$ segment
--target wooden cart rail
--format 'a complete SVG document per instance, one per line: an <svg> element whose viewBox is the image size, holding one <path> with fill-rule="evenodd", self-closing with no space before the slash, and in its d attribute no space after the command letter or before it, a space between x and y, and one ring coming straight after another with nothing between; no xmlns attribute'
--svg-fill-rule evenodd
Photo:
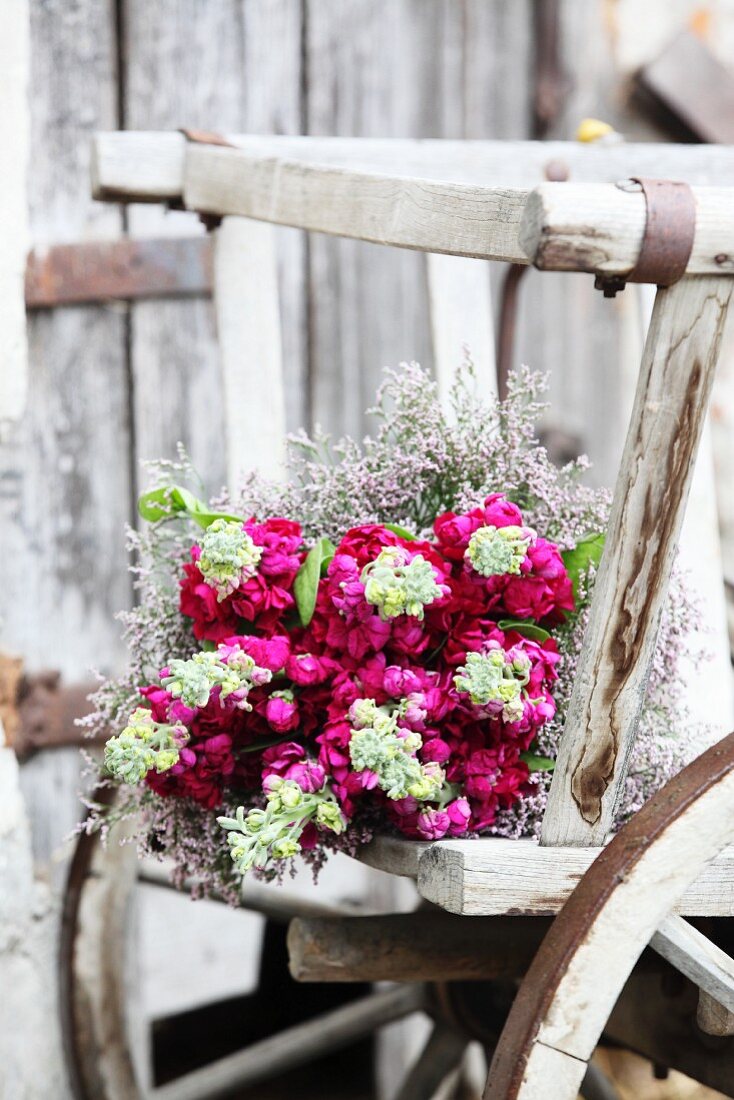
<svg viewBox="0 0 734 1100"><path fill-rule="evenodd" d="M556 269L624 275L633 267L640 250L646 222L645 197L640 193L624 191L611 184L546 184L536 190L524 220L528 189L408 175L403 171L370 170L291 159L268 150L264 139L260 150L185 142L183 135L166 135L167 140L151 145L148 161L137 162L133 180L129 149L118 150L117 142L128 135L102 135L95 141L93 165L94 194L97 198L180 202L186 209L218 217L234 215L392 246L523 264L542 258L545 270L554 267L548 253L562 258ZM726 188L696 188L697 232L687 269L688 274L716 274L734 271L734 227ZM148 152L148 141L140 141L140 155ZM549 249L549 238L559 238L559 247ZM493 181L491 168L484 179Z"/></svg>
<svg viewBox="0 0 734 1100"><path fill-rule="evenodd" d="M621 177L661 176L689 184L690 226L667 219L670 235L686 238L676 273L646 264L641 281L659 284L585 637L538 845L522 841L445 841L427 845L384 839L363 852L367 863L416 878L423 897L456 914L484 916L555 914L567 899L569 914L591 908L599 921L579 925L595 951L588 952L563 913L543 955L548 981L544 1004L501 1041L487 1096L547 1097L548 1074L558 1073L554 1096L573 1096L615 996L646 942L700 989L698 1025L712 1034L734 1036L734 965L721 950L676 915L733 915L734 856L730 805L732 738L693 765L656 799L669 815L660 836L643 828L654 810L645 809L606 849L642 705L647 676L691 480L734 281L734 148L660 146L581 147L573 144L417 142L132 133L98 135L92 160L94 194L107 201L167 202L203 216L208 225L219 225L214 277L221 285L254 242L249 289L260 304L275 300L272 245L250 228L256 220L433 253L489 259L624 280L661 236L649 193L618 184ZM309 952L303 975L323 973L341 960L327 957L330 941L317 921L294 930L293 943ZM571 1009L582 1023L568 1027L570 1045L549 1037L558 990L569 990ZM232 296L218 307L223 343L249 339ZM220 1067L228 1086L245 1080L266 1047ZM513 1051L528 1064L530 1078L503 1068L518 1063ZM527 982L516 1015L534 1004ZM601 991L594 1013L584 1019L584 1005ZM604 875L621 851L618 877ZM625 896L647 915L638 924ZM701 777L712 762L719 782ZM267 302L263 298L261 271L268 270ZM726 1039L725 1061L731 1058L734 1039ZM638 847L628 860L627 837ZM359 933L370 943L373 924ZM265 330L277 328L271 311ZM606 891L594 900L594 883Z"/></svg>

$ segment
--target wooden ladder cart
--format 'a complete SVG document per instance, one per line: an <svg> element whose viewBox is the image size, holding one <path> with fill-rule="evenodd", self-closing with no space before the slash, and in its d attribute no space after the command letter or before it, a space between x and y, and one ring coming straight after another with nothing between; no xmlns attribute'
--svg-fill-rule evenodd
<svg viewBox="0 0 734 1100"><path fill-rule="evenodd" d="M186 1098L220 1097L362 1035L417 1010L432 1014L435 1025L422 1056L397 1091L398 1100L429 1100L472 1039L494 1051L484 1097L490 1100L560 1100L605 1094L588 1062L601 1039L627 1048L734 1097L734 928L734 734L712 747L667 785L607 844L635 731L734 284L734 149L652 145L586 148L571 144L418 142L234 137L223 143L212 135L119 133L97 136L93 155L94 193L105 201L168 202L215 220L224 239L251 219L440 254L534 265L542 271L589 272L608 296L631 280L658 285L585 640L539 842L493 838L422 843L385 837L365 848L362 860L385 871L414 878L428 906L412 914L363 916L280 904L280 917L296 916L289 933L292 973L302 981L391 981L397 984L145 1093L136 1083L124 1037L119 974L95 975L97 1006L107 1005L104 1028L89 1007L89 975L78 959L101 958L95 934L79 922L84 874L66 911L65 935L77 944L65 980L67 1035L79 1096ZM112 912L128 888L108 868ZM569 182L541 182L560 159ZM89 1085L94 1062L98 1092Z"/></svg>

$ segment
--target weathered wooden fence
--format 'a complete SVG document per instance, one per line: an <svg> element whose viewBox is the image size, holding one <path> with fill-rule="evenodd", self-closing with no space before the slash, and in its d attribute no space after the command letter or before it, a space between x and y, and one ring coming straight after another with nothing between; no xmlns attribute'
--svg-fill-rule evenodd
<svg viewBox="0 0 734 1100"><path fill-rule="evenodd" d="M99 130L193 127L243 133L520 139L535 135L570 138L583 115L605 117L632 140L664 136L630 106L623 87L630 68L649 59L700 4L591 0L296 0L30 0L31 116L30 243L39 254L52 245L187 236L197 231L186 215L138 205L127 209L91 202L88 167L91 134ZM133 600L123 541L124 524L133 521L143 459L173 454L180 439L213 491L224 482L222 377L211 302L198 295L160 300L113 300L34 310L29 317L28 399L25 414L0 441L0 536L6 572L0 648L22 656L28 670L59 669L67 685L84 681L91 666L111 672L125 660L113 614ZM282 229L277 232L288 428L315 425L359 435L383 366L414 358L432 365L425 263L415 254ZM637 296L625 293L610 307L582 276L539 279L531 270L522 283L515 359L554 373L548 424L573 434L596 462L595 479L608 483L618 460L642 325ZM22 767L38 867L58 882L65 837L77 817L78 755L74 748L40 752ZM732 457L732 355L725 355L714 403L718 464L724 468ZM722 2L709 4L711 46L732 41L732 11ZM538 47L535 30L557 11L559 54ZM734 573L734 502L723 491L719 503ZM499 290L500 271L492 272L493 289Z"/></svg>

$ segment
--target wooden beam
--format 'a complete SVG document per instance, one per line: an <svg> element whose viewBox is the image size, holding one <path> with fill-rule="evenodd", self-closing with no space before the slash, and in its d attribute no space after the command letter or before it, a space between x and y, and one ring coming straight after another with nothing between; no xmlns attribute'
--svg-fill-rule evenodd
<svg viewBox="0 0 734 1100"><path fill-rule="evenodd" d="M528 198L519 235L520 244L532 263L541 270L593 272L608 275L624 275L634 267L640 252L646 223L646 201L643 193L605 184L580 184L569 182L539 184ZM723 187L697 187L693 189L696 205L696 230L693 246L686 270L688 274L734 274L734 224L731 189Z"/></svg>
<svg viewBox="0 0 734 1100"><path fill-rule="evenodd" d="M276 157L394 175L496 186L533 187L546 179L545 170L550 161L562 161L574 182L613 182L633 174L679 179L700 185L734 185L734 147L644 143L588 145L575 142L525 142L303 137L227 134L226 140L256 157ZM93 138L91 162L93 197L110 202L180 202L183 194L186 140L180 132L100 132Z"/></svg>
<svg viewBox="0 0 734 1100"><path fill-rule="evenodd" d="M440 841L426 847L418 862L417 883L421 896L449 912L466 916L493 916L514 914L553 915L561 909L582 877L600 853L597 847L547 847L530 840L508 840L501 837L464 841ZM725 849L685 892L676 904L676 912L689 916L729 916L734 908L734 849ZM390 863L382 863L382 869L389 870Z"/></svg>
<svg viewBox="0 0 734 1100"><path fill-rule="evenodd" d="M291 975L299 982L334 981L344 982L375 981L478 981L516 978L525 973L551 921L532 917L498 917L480 921L471 921L439 912L422 910L414 913L296 920L291 923L288 936Z"/></svg>
<svg viewBox="0 0 734 1100"><path fill-rule="evenodd" d="M700 1028L710 1034L723 1035L734 1035L734 960L698 930L678 916L667 916L650 940L650 946L678 970L699 987L700 993L697 1016Z"/></svg>
<svg viewBox="0 0 734 1100"><path fill-rule="evenodd" d="M388 1024L422 1009L426 1001L425 988L419 984L381 990L260 1041L242 1051L224 1058L151 1091L151 1100L212 1100L230 1095L235 1089L251 1087L273 1075L312 1061L321 1055L338 1050Z"/></svg>
<svg viewBox="0 0 734 1100"><path fill-rule="evenodd" d="M206 236L186 238L132 239L73 243L32 250L28 255L25 274L25 303L29 310L104 301L204 295L211 293L211 243Z"/></svg>
<svg viewBox="0 0 734 1100"><path fill-rule="evenodd" d="M286 463L286 423L275 232L272 226L245 218L226 217L215 231L214 264L214 299L224 394L228 484L232 487L241 484L243 476L254 470L271 479L284 478Z"/></svg>
<svg viewBox="0 0 734 1100"><path fill-rule="evenodd" d="M732 278L687 277L668 289L658 291L643 356L632 415L614 497L604 551L595 583L592 605L542 827L543 845L601 845L611 830L642 703L659 620L693 472L733 284Z"/></svg>
<svg viewBox="0 0 734 1100"><path fill-rule="evenodd" d="M218 216L237 215L319 232L405 248L512 262L528 262L516 239L526 196L525 189L492 187L386 175L251 154L240 149L192 144L186 148L183 200L187 209Z"/></svg>

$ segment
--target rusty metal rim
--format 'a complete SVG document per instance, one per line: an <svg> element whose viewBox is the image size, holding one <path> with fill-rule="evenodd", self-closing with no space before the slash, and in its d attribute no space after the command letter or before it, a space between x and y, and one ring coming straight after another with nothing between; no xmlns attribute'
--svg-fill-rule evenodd
<svg viewBox="0 0 734 1100"><path fill-rule="evenodd" d="M665 829L696 801L724 779L734 766L734 732L696 759L653 796L598 856L562 909L543 942L518 992L492 1063L486 1096L495 1096L510 1100L521 1086L529 1053L568 966L575 954L579 943L591 927L621 879L630 872Z"/></svg>
<svg viewBox="0 0 734 1100"><path fill-rule="evenodd" d="M91 876L92 861L100 839L99 831L81 833L78 838L67 876L62 904L58 956L59 1008L63 1049L74 1100L97 1100L88 1090L82 1066L83 1062L80 1047L80 1039L77 1029L77 989L74 975L76 960L76 945L79 928L79 916L84 885ZM116 791L112 786L98 786L93 793L92 801L109 808L114 802Z"/></svg>

